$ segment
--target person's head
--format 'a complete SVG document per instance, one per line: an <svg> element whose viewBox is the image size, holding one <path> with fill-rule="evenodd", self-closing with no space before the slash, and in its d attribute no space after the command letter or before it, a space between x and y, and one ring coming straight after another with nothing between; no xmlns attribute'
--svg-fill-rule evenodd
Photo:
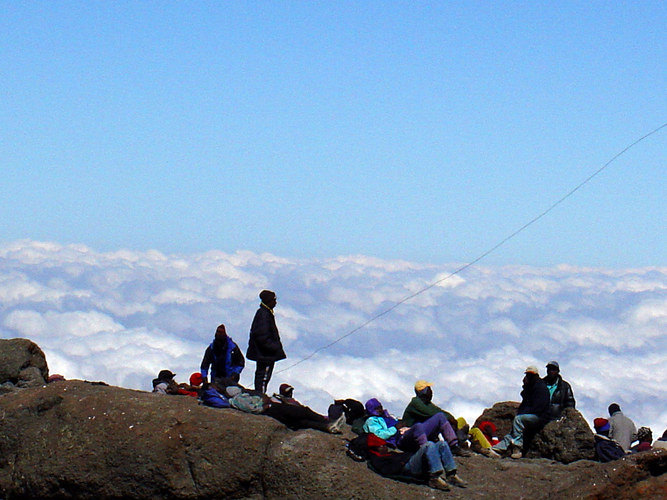
<svg viewBox="0 0 667 500"><path fill-rule="evenodd" d="M607 435L610 429L610 425L608 420L604 418L595 418L593 422L596 433L603 435Z"/></svg>
<svg viewBox="0 0 667 500"><path fill-rule="evenodd" d="M546 370L547 374L546 377L547 381L552 382L556 380L558 376L560 371L558 362L556 361L550 361L546 366Z"/></svg>
<svg viewBox="0 0 667 500"><path fill-rule="evenodd" d="M491 438L496 436L497 430L495 424L489 421L483 421L479 424L479 428L482 432L487 438Z"/></svg>
<svg viewBox="0 0 667 500"><path fill-rule="evenodd" d="M524 378L523 380L524 384L529 385L533 384L539 377L539 372L536 366L531 365L527 367L524 373Z"/></svg>
<svg viewBox="0 0 667 500"><path fill-rule="evenodd" d="M222 324L217 327L215 334L215 340L223 341L227 338L226 329L224 324Z"/></svg>
<svg viewBox="0 0 667 500"><path fill-rule="evenodd" d="M420 380L415 383L414 389L416 394L420 399L426 403L431 402L433 394L432 391L432 383L428 382L424 380Z"/></svg>
<svg viewBox="0 0 667 500"><path fill-rule="evenodd" d="M200 372L196 372L191 374L189 381L190 385L194 387L199 387L203 384L204 380L204 379Z"/></svg>
<svg viewBox="0 0 667 500"><path fill-rule="evenodd" d="M262 290L259 295L259 297L261 300L267 307L272 308L277 304L277 299L276 295L273 291L267 290Z"/></svg>
<svg viewBox="0 0 667 500"><path fill-rule="evenodd" d="M174 379L174 378L176 374L173 373L169 370L161 370L158 375L158 379L162 381L168 382Z"/></svg>
<svg viewBox="0 0 667 500"><path fill-rule="evenodd" d="M365 404L365 408L368 415L373 416L382 416L383 408L381 402L375 398L373 398L368 400Z"/></svg>
<svg viewBox="0 0 667 500"><path fill-rule="evenodd" d="M640 442L645 442L652 443L653 439L652 434L652 430L648 427L640 427L637 432L637 440Z"/></svg>
<svg viewBox="0 0 667 500"><path fill-rule="evenodd" d="M284 383L280 385L279 390L279 394L285 397L292 398L294 389L291 385Z"/></svg>
<svg viewBox="0 0 667 500"><path fill-rule="evenodd" d="M620 408L620 406L616 403L611 403L608 408L608 412L610 416L617 412L621 411Z"/></svg>

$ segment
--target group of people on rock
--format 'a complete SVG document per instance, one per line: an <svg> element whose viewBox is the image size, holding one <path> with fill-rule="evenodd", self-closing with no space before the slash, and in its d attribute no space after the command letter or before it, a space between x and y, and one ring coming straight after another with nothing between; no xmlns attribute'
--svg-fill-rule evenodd
<svg viewBox="0 0 667 500"><path fill-rule="evenodd" d="M493 422L483 421L471 429L463 417L457 418L433 403L432 383L419 379L414 386L415 395L407 405L400 420L390 415L377 398L371 398L363 405L354 399L336 400L329 408L327 417L318 413L294 399L294 388L288 384L281 384L278 394L266 395L276 361L286 358L274 316L277 297L273 291L263 290L259 295L261 301L251 325L246 357L221 324L217 327L213 341L206 349L198 372L192 374L188 383L177 384L174 379L175 373L163 369L153 381L153 391L162 394L180 394L198 397L204 405L220 408L232 407L247 412L267 415L294 429L310 428L337 434L346 420L360 437L355 440L372 469L386 476L426 479L430 487L446 491L452 485L465 488L466 484L458 475L454 456L470 456L467 446L483 455L494 458L506 456L516 459L521 458L526 438L536 433L550 421L561 419L565 410L576 405L571 385L561 377L558 361L550 361L546 366L546 376L542 379L536 366L529 366L524 373L521 401L509 433L499 440ZM628 453L648 450L652 447L667 447L667 432L651 446L652 431L645 427L636 430L634 423L621 412L618 404L609 405L609 419L599 418L594 419L596 456L603 462L619 458ZM245 388L238 383L247 358L256 362L254 389Z"/></svg>

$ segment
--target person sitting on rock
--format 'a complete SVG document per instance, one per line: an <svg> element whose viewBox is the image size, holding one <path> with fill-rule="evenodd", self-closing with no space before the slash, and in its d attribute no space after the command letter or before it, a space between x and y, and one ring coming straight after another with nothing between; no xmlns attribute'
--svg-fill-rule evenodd
<svg viewBox="0 0 667 500"><path fill-rule="evenodd" d="M556 361L551 361L546 365L547 375L542 379L546 384L550 394L550 414L551 420L556 420L560 419L565 408L575 408L576 404L572 389L569 383L562 379L558 362Z"/></svg>
<svg viewBox="0 0 667 500"><path fill-rule="evenodd" d="M227 386L237 384L240 379L240 375L245 365L245 359L241 351L235 342L227 335L225 325L222 324L217 327L214 339L205 351L200 368L200 373L204 379L208 380L209 366L211 373L211 382L221 389Z"/></svg>
<svg viewBox="0 0 667 500"><path fill-rule="evenodd" d="M652 448L651 444L653 440L652 434L652 430L648 427L640 427L637 432L637 437L638 443L630 448L633 453L637 453L646 451L650 451Z"/></svg>
<svg viewBox="0 0 667 500"><path fill-rule="evenodd" d="M458 432L459 428L458 421L452 415L436 405L432 401L433 394L432 389L432 383L422 380L418 380L415 384L414 388L415 394L405 409L401 420L406 426L410 427L417 423L424 423L430 418L439 414L445 416L445 439L448 443L453 454L459 456L471 456L467 450L463 450L460 444L468 438L468 432L463 430L466 424L464 420L460 436Z"/></svg>
<svg viewBox="0 0 667 500"><path fill-rule="evenodd" d="M666 449L667 449L667 430L665 430L662 436L656 440L653 444L653 448Z"/></svg>
<svg viewBox="0 0 667 500"><path fill-rule="evenodd" d="M490 457L494 458L498 458L501 456L491 448L500 442L497 436L497 430L495 424L489 421L481 421L477 427L470 428L470 433L473 450Z"/></svg>
<svg viewBox="0 0 667 500"><path fill-rule="evenodd" d="M522 400L513 421L511 432L505 436L499 443L492 447L492 450L499 454L509 453L512 459L518 459L522 457L522 450L524 443L524 436L527 429L538 432L550 419L550 395L545 383L539 376L539 370L534 366L529 366L525 371L523 382L523 388L521 392Z"/></svg>
<svg viewBox="0 0 667 500"><path fill-rule="evenodd" d="M153 387L153 393L164 394L169 394L173 395L178 394L179 386L174 380L175 374L168 370L161 370L159 373L157 378L153 379L152 383Z"/></svg>
<svg viewBox="0 0 667 500"><path fill-rule="evenodd" d="M595 447L596 457L598 461L605 463L621 458L626 455L621 446L615 441L609 437L610 424L608 420L603 418L596 418L594 421L594 426L596 433L594 437L595 441Z"/></svg>
<svg viewBox="0 0 667 500"><path fill-rule="evenodd" d="M634 422L629 418L624 415L617 403L612 403L608 408L608 412L610 416L609 421L610 426L609 437L620 444L620 445L626 453L630 452L631 445L637 438L637 431Z"/></svg>
<svg viewBox="0 0 667 500"><path fill-rule="evenodd" d="M377 399L373 398L366 402L366 409L369 416L363 428L369 436L369 451L373 453L370 444L371 436L379 438L385 446L395 447L397 442L399 448L411 455L410 459L405 461L403 467L403 472L415 477L423 477L426 460L429 486L443 490L450 489L447 483L462 487L467 485L457 474L457 468L450 448L446 441L429 441L427 432L433 424L445 422L444 415L440 413L423 423L416 423L410 428L406 427L391 416ZM440 477L445 471L445 481Z"/></svg>

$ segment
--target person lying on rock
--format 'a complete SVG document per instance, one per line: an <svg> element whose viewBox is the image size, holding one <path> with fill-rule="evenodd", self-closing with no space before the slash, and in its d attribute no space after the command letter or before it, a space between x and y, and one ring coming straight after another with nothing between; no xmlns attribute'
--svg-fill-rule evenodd
<svg viewBox="0 0 667 500"><path fill-rule="evenodd" d="M432 389L432 383L422 380L415 382L414 390L416 395L411 400L405 409L401 420L406 426L410 427L417 423L424 423L430 418L439 414L445 416L445 423L443 423L447 437L444 438L448 443L453 454L459 456L470 456L469 452L459 445L468 439L467 424L464 419L460 429L456 418L452 415L436 405L432 401L433 394Z"/></svg>
<svg viewBox="0 0 667 500"><path fill-rule="evenodd" d="M555 420L560 419L565 408L575 408L576 404L572 389L569 383L562 379L558 362L556 361L550 361L546 366L547 374L542 380L544 381L550 394L550 419Z"/></svg>
<svg viewBox="0 0 667 500"><path fill-rule="evenodd" d="M622 447L615 441L609 437L610 425L609 421L604 418L596 418L594 421L594 426L596 433L594 436L595 442L595 450L597 460L604 463L619 459L625 456L625 453Z"/></svg>
<svg viewBox="0 0 667 500"><path fill-rule="evenodd" d="M230 406L245 412L267 415L279 421L292 430L307 429L313 429L334 434L341 433L341 428L345 420L344 415L333 421L302 404L288 404L262 394L258 395L256 391L246 392L239 386L229 386L223 392L223 396L227 396Z"/></svg>
<svg viewBox="0 0 667 500"><path fill-rule="evenodd" d="M385 410L377 399L373 398L366 402L366 409L369 416L364 426L364 431L369 435L369 452L373 454L371 443L378 442L376 438L382 441L384 448L380 447L376 456L390 457L388 447L398 447L406 453L394 455L403 457L401 471L405 474L419 478L427 477L429 486L443 490L450 490L447 483L461 487L468 486L457 474L457 468L450 447L447 442L438 440L438 434L442 432L443 422L446 422L444 415L440 413L432 417L423 423L417 423L409 428L395 419ZM428 439L429 435L436 438L435 442ZM371 458L371 466L375 465ZM391 460L401 460L396 457ZM445 479L441 477L444 471Z"/></svg>
<svg viewBox="0 0 667 500"><path fill-rule="evenodd" d="M198 397L198 387L193 387L192 382L190 384L184 383L177 383L174 378L175 374L168 370L161 370L159 373L157 378L152 381L154 393L174 395L188 395L194 397ZM193 380L192 375L190 380Z"/></svg>
<svg viewBox="0 0 667 500"><path fill-rule="evenodd" d="M525 371L523 382L523 388L521 392L522 400L513 421L511 432L505 436L500 442L491 448L495 452L501 455L508 454L514 459L521 459L525 431L529 429L535 431L539 430L550 420L550 395L545 383L539 376L539 370L534 366L529 366Z"/></svg>
<svg viewBox="0 0 667 500"><path fill-rule="evenodd" d="M173 395L178 394L179 386L174 379L175 374L168 370L161 370L159 373L157 378L153 379L152 383L153 387L153 393L164 394L169 394Z"/></svg>

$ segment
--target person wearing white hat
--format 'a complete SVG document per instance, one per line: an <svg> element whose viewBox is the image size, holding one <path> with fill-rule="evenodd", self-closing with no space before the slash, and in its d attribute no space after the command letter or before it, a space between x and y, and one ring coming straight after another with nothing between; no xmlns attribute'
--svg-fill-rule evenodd
<svg viewBox="0 0 667 500"><path fill-rule="evenodd" d="M512 423L512 430L499 443L492 447L495 452L501 454L509 453L512 459L521 458L524 441L524 435L526 428L539 429L549 421L550 415L550 394L544 381L540 378L538 369L533 365L526 368L523 381L522 400Z"/></svg>

